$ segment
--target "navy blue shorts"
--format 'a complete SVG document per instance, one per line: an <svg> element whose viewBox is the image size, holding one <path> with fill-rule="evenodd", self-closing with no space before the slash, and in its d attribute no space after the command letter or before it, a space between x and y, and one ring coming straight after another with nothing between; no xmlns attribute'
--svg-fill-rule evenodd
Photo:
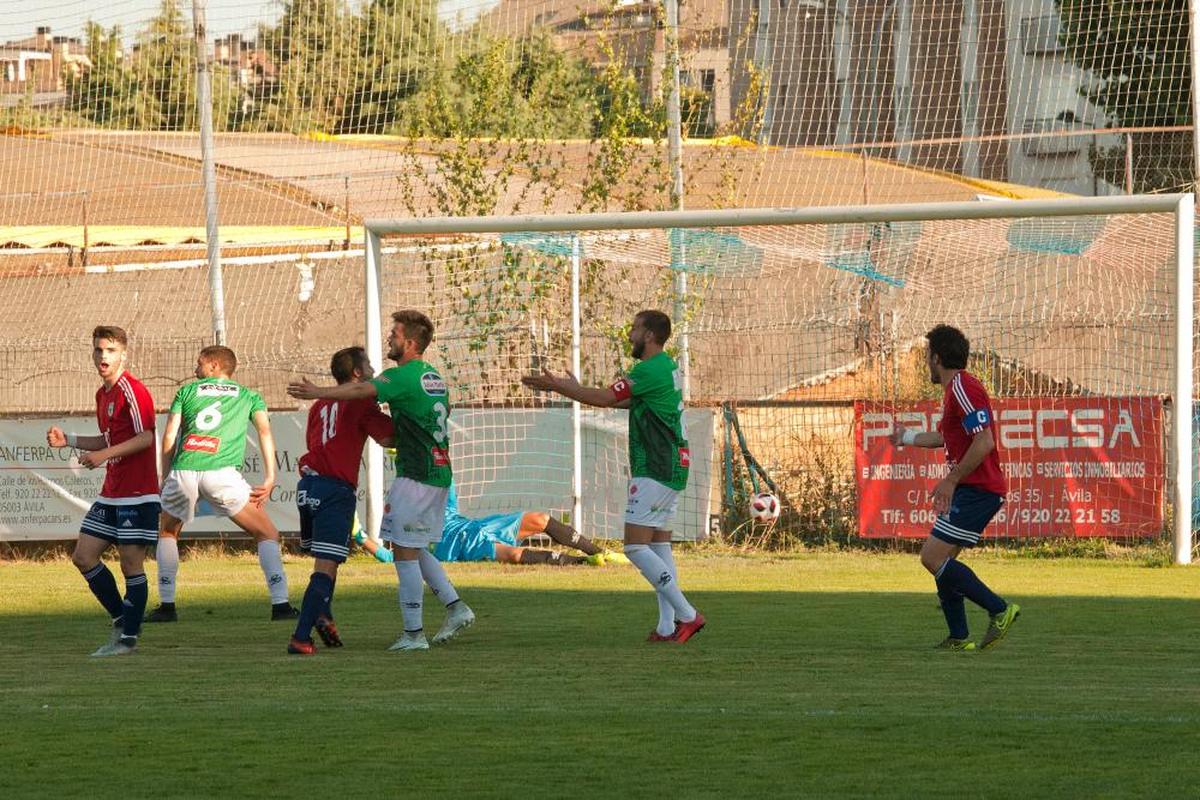
<svg viewBox="0 0 1200 800"><path fill-rule="evenodd" d="M104 540L117 545L153 545L157 542L161 506L159 502L148 502L132 505L115 505L96 500L82 520L80 528L81 532Z"/></svg>
<svg viewBox="0 0 1200 800"><path fill-rule="evenodd" d="M341 480L318 475L306 475L301 478L297 486L297 502L300 520L301 549L318 558L343 563L347 558L356 505L356 493L354 487Z"/></svg>
<svg viewBox="0 0 1200 800"><path fill-rule="evenodd" d="M1001 495L971 486L960 485L955 489L948 514L939 515L934 524L931 535L949 544L965 547L973 547L977 545L986 526L998 512L1003 502Z"/></svg>

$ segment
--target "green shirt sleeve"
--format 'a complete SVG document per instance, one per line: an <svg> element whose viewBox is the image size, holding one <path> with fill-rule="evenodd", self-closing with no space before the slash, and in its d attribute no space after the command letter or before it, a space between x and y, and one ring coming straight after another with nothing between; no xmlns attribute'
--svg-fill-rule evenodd
<svg viewBox="0 0 1200 800"><path fill-rule="evenodd" d="M182 414L185 396L188 390L188 384L179 389L176 393L169 409L169 413L174 414Z"/></svg>
<svg viewBox="0 0 1200 800"><path fill-rule="evenodd" d="M259 411L267 411L267 406L262 396L258 393L251 390L250 416L253 417L254 414Z"/></svg>
<svg viewBox="0 0 1200 800"><path fill-rule="evenodd" d="M661 376L661 371L655 369L646 361L639 361L629 372L627 377L629 381L632 395L636 397L645 395L657 389Z"/></svg>
<svg viewBox="0 0 1200 800"><path fill-rule="evenodd" d="M403 398L406 393L406 385L403 372L400 367L393 367L386 370L371 380L376 389L377 401L381 403L390 403Z"/></svg>

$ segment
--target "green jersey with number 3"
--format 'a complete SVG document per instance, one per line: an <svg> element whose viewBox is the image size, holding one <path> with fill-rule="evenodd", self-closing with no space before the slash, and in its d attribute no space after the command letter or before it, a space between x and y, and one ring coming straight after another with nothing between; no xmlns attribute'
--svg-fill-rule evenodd
<svg viewBox="0 0 1200 800"><path fill-rule="evenodd" d="M170 407L170 413L181 415L180 437L172 465L172 469L206 471L242 466L248 426L255 411L266 411L266 404L258 393L226 378L206 378L183 386L178 391Z"/></svg>
<svg viewBox="0 0 1200 800"><path fill-rule="evenodd" d="M446 383L434 367L422 360L412 360L401 366L389 368L372 380L379 402L388 404L395 432L395 475L436 487L450 487L452 476L448 421L451 408Z"/></svg>
<svg viewBox="0 0 1200 800"><path fill-rule="evenodd" d="M676 491L686 488L690 464L690 454L682 423L683 402L679 369L675 361L663 351L636 364L626 377L619 380L610 387L618 398L630 401L628 448L631 477L649 477Z"/></svg>

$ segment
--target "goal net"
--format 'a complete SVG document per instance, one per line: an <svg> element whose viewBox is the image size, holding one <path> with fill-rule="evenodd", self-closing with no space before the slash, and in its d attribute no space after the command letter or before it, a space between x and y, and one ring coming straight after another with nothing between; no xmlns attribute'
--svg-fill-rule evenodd
<svg viewBox="0 0 1200 800"><path fill-rule="evenodd" d="M677 330L667 348L688 365L687 432L692 452L692 478L676 519L677 536L700 537L716 518L736 537L768 535L746 520L746 494L771 487L784 501L784 514L770 534L823 538L924 536L934 519L925 494L947 470L941 450L893 449L886 440L897 424L930 429L941 415L942 389L930 382L922 335L938 323L956 325L972 340L969 368L991 392L1008 495L989 534L1010 539L1053 537L1163 538L1177 523L1179 559L1190 553L1191 480L1191 413L1175 414L1176 398L1192 395L1191 198L1162 196L1087 200L941 204L824 209L368 221L369 296L368 316L386 327L391 310L412 307L428 312L438 329L428 359L443 369L453 397L452 433L460 501L471 514L534 508L569 514L579 493L579 522L586 535L619 536L627 476L624 412L581 409L577 432L569 404L522 387L520 376L546 367L560 373L577 362L584 384L607 385L633 365L625 337L635 311L656 307L674 315Z"/></svg>

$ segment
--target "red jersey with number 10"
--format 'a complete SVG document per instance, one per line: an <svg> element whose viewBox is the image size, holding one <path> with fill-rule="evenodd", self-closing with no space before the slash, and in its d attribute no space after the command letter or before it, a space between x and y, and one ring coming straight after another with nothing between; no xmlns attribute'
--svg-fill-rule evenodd
<svg viewBox="0 0 1200 800"><path fill-rule="evenodd" d="M144 385L128 372L123 372L110 389L103 385L96 391L96 415L100 431L109 446L120 444L147 430L155 430L154 400ZM159 501L159 484L156 448L153 444L133 454L108 460L105 480L98 499L110 505L129 505Z"/></svg>
<svg viewBox="0 0 1200 800"><path fill-rule="evenodd" d="M374 399L340 400L321 399L310 408L307 420L306 440L307 452L300 458L299 465L323 476L339 479L357 487L363 448L368 436L380 442L390 439L394 433L392 419L381 411Z"/></svg>
<svg viewBox="0 0 1200 800"><path fill-rule="evenodd" d="M958 371L945 388L942 417L938 425L938 430L943 436L946 459L952 468L963 460L975 435L994 425L994 416L987 391L976 377L964 371ZM961 479L960 485L966 485L1001 495L1006 494L1006 483L999 462L998 437L994 436L996 446L973 471Z"/></svg>

